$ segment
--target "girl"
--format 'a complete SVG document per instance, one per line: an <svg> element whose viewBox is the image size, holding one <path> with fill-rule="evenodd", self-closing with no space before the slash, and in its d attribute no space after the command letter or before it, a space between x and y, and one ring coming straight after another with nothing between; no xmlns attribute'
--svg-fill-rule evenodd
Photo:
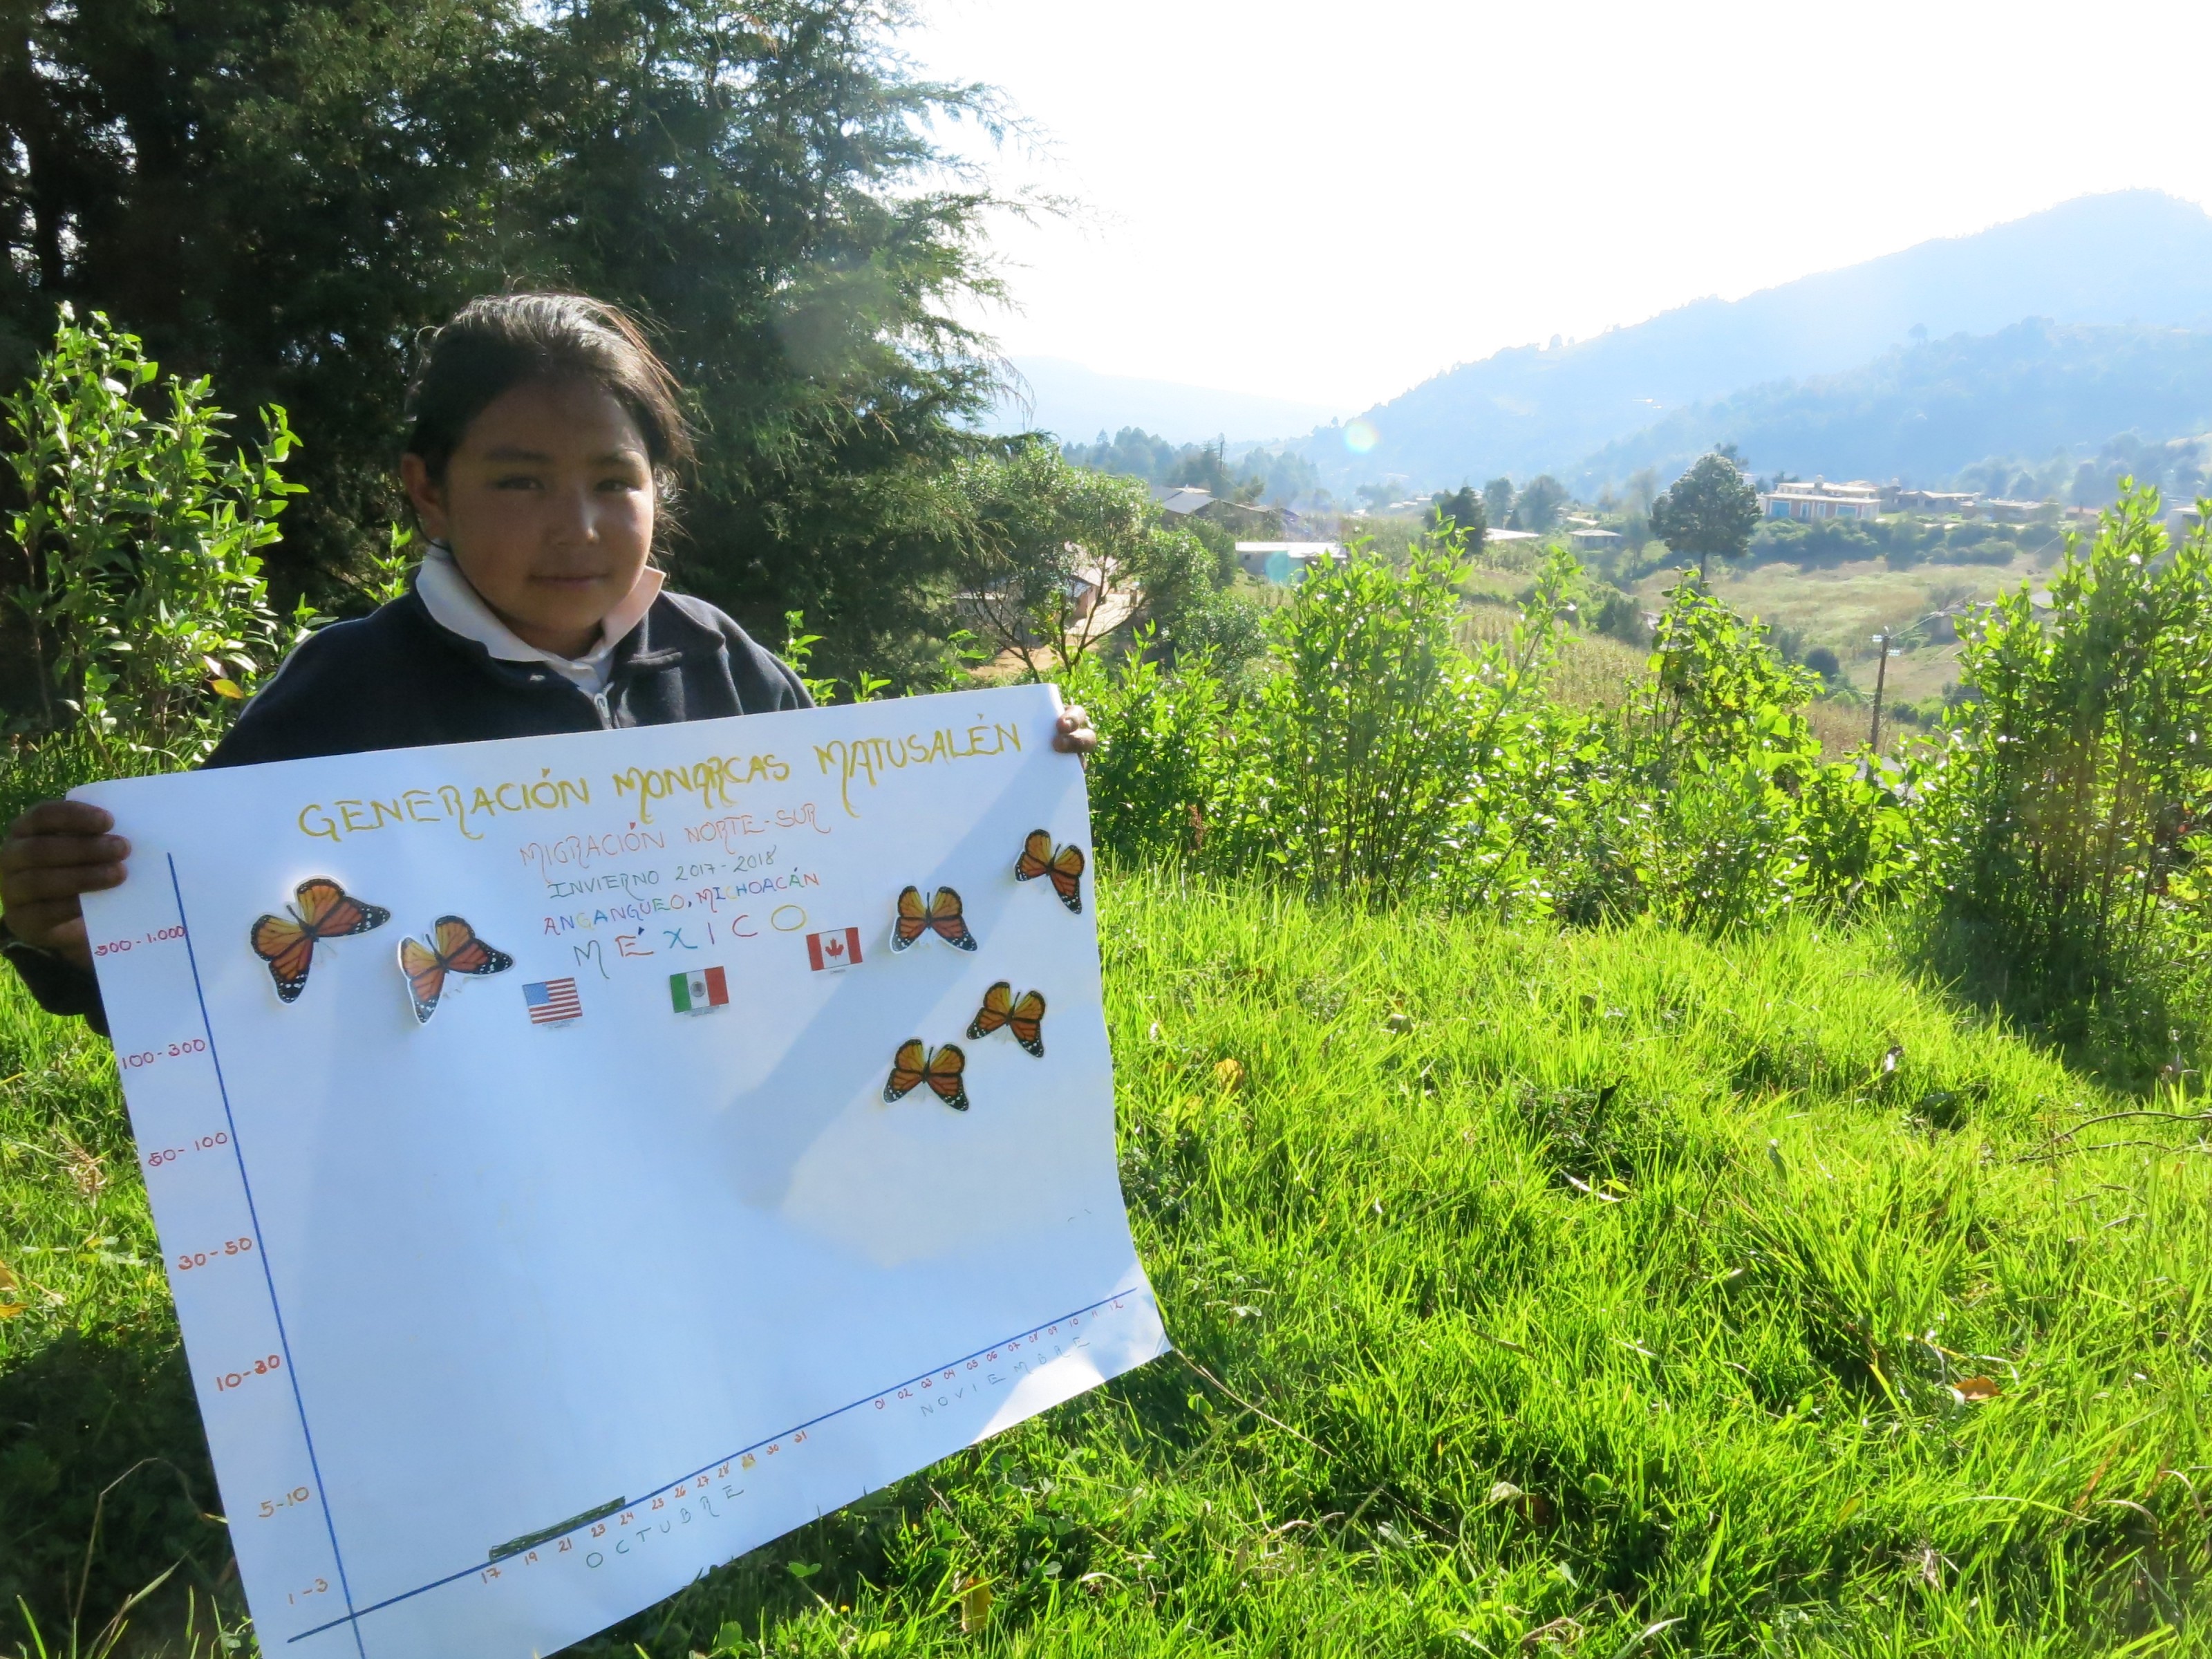
<svg viewBox="0 0 2212 1659"><path fill-rule="evenodd" d="M406 404L413 428L401 460L401 478L428 549L410 592L363 619L329 626L302 642L250 702L207 763L222 767L385 749L708 719L811 706L799 676L709 604L664 592L662 574L649 564L656 512L692 451L676 383L631 319L613 306L570 295L514 295L477 299L427 340ZM82 1015L105 1030L79 898L125 880L130 848L100 808L51 800L25 811L0 843L0 948L49 1012ZM1080 755L1097 740L1080 708L1062 714L1055 746Z"/></svg>

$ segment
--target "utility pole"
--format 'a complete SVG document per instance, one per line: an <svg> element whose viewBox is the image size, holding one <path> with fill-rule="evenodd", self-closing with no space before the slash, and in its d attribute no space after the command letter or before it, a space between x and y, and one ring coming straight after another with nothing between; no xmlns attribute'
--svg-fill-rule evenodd
<svg viewBox="0 0 2212 1659"><path fill-rule="evenodd" d="M1885 629L1882 632L1874 636L1873 641L1880 648L1877 673L1877 684L1874 699L1869 749L1878 757L1887 663L1890 655L1891 630Z"/></svg>

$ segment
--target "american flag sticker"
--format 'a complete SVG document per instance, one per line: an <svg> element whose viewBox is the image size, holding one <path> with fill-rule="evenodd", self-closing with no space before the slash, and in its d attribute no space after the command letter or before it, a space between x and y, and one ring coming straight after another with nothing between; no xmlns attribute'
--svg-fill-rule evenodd
<svg viewBox="0 0 2212 1659"><path fill-rule="evenodd" d="M857 927L848 927L842 931L810 933L805 937L811 969L815 971L836 971L860 965L862 960L860 932Z"/></svg>
<svg viewBox="0 0 2212 1659"><path fill-rule="evenodd" d="M580 1018L582 1012L574 978L562 978L547 981L526 983L521 988L531 1022L538 1024L556 1024Z"/></svg>

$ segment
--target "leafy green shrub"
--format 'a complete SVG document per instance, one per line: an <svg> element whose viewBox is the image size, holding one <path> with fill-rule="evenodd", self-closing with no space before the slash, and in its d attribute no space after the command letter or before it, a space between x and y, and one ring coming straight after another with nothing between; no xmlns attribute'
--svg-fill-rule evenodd
<svg viewBox="0 0 2212 1659"><path fill-rule="evenodd" d="M1448 531L1413 545L1402 571L1364 544L1342 565L1314 573L1271 621L1258 690L1244 695L1202 654L1170 669L1146 642L1115 671L1086 663L1066 689L1090 707L1104 738L1090 778L1098 845L1125 861L1172 858L1221 873L1263 871L1310 890L1382 905L1417 897L1449 908L1547 914L1583 921L1647 915L1715 933L1771 923L1794 905L1851 906L1894 897L1916 877L1920 851L1898 781L1865 760L1825 765L1803 712L1815 681L1776 653L1760 625L1739 619L1694 580L1673 591L1645 682L1617 712L1565 708L1548 693L1560 628L1580 574L1571 555L1553 550L1509 634L1463 652L1453 644L1463 544Z"/></svg>
<svg viewBox="0 0 2212 1659"><path fill-rule="evenodd" d="M1905 516L1871 521L1762 520L1750 538L1750 558L1756 562L1779 561L1806 566L1826 566L1881 558L1891 569L1906 569L1936 560L1954 563L2008 563L2025 548L2040 548L2054 539L2048 526L2004 525L1972 521L1948 527L1942 521Z"/></svg>
<svg viewBox="0 0 2212 1659"><path fill-rule="evenodd" d="M1785 786L1808 769L1818 751L1801 711L1814 690L1810 674L1784 661L1768 642L1765 625L1738 617L1703 586L1685 581L1672 590L1656 630L1651 678L1629 708L1632 752L1662 786L1735 763L1753 763L1780 776Z"/></svg>
<svg viewBox="0 0 2212 1659"><path fill-rule="evenodd" d="M1684 580L1674 589L1658 625L1650 673L1618 717L1609 804L1615 832L1587 874L1604 910L1633 913L1649 909L1672 921L1718 931L1767 919L1794 896L1794 792L1818 763L1818 745L1801 712L1809 693L1809 676L1784 662L1765 641L1763 629L1735 616L1702 583Z"/></svg>
<svg viewBox="0 0 2212 1659"><path fill-rule="evenodd" d="M1878 533L1887 527L1844 520L1803 520L1763 519L1750 537L1748 552L1753 562L1779 561L1808 566L1870 560L1898 550L1893 539Z"/></svg>
<svg viewBox="0 0 2212 1659"><path fill-rule="evenodd" d="M1376 904L1421 893L1455 908L1548 906L1543 859L1577 767L1591 758L1592 717L1554 706L1543 693L1577 569L1570 556L1553 550L1510 633L1468 655L1452 643L1464 540L1448 530L1408 547L1404 571L1364 544L1345 564L1315 573L1270 619L1256 689L1222 672L1213 653L1188 653L1169 666L1148 632L1116 668L1088 660L1064 682L1067 696L1088 707L1104 738L1091 765L1090 788L1097 844L1125 862L1173 858L1221 874L1261 871Z"/></svg>
<svg viewBox="0 0 2212 1659"><path fill-rule="evenodd" d="M1264 653L1266 608L1244 591L1224 587L1194 593L1182 607L1167 616L1149 611L1162 654L1178 663L1195 653L1229 684L1242 684L1251 665Z"/></svg>
<svg viewBox="0 0 2212 1659"><path fill-rule="evenodd" d="M1809 672L1784 662L1767 642L1764 625L1737 617L1701 586L1683 583L1662 618L1651 679L1624 710L1626 760L1649 793L1646 838L1650 862L1636 872L1649 908L1668 920L1717 932L1769 923L1794 904L1840 905L1894 896L1915 867L1905 816L1889 781L1869 759L1825 763L1803 710L1819 684Z"/></svg>
<svg viewBox="0 0 2212 1659"><path fill-rule="evenodd" d="M2008 565L2021 550L2020 540L1995 528L1969 526L1951 533L1944 556L1954 563Z"/></svg>
<svg viewBox="0 0 2212 1659"><path fill-rule="evenodd" d="M19 732L0 741L0 832L33 804L62 796L78 785L108 777L137 775L155 769L143 752L135 752L110 743L81 724L59 732L35 736Z"/></svg>
<svg viewBox="0 0 2212 1659"><path fill-rule="evenodd" d="M1252 749L1250 707L1233 696L1205 652L1185 653L1170 672L1152 648L1157 636L1149 629L1139 632L1131 652L1112 668L1089 658L1061 683L1068 700L1085 706L1103 738L1089 764L1088 782L1094 843L1126 864L1208 860L1209 845L1218 858L1224 833L1234 836L1239 763Z"/></svg>
<svg viewBox="0 0 2212 1659"><path fill-rule="evenodd" d="M1946 753L1926 769L1933 836L1948 917L1974 931L2014 975L2059 997L2096 997L2146 973L2171 949L2170 927L2202 898L2196 864L2209 845L2203 830L2212 802L2212 539L2202 530L2172 549L2160 524L2157 492L2131 490L2104 519L2086 555L2070 550L2050 584L2052 613L2038 617L2025 584L1984 611L1962 632L1961 680L1978 694L1950 709Z"/></svg>
<svg viewBox="0 0 2212 1659"><path fill-rule="evenodd" d="M1644 645L1648 640L1642 605L1635 596L1609 584L1603 584L1594 592L1582 611L1582 624L1592 631L1633 645Z"/></svg>
<svg viewBox="0 0 2212 1659"><path fill-rule="evenodd" d="M281 408L264 411L258 453L222 450L227 415L210 402L209 380L162 381L137 340L96 313L82 327L64 305L53 345L23 391L0 402L11 439L4 453L21 505L7 518L4 554L17 578L5 597L27 628L38 684L37 726L46 734L80 726L78 740L107 750L106 769L187 764L204 755L287 641L270 605L258 550L279 538L275 519L300 487L284 483L279 470L295 443Z"/></svg>
<svg viewBox="0 0 2212 1659"><path fill-rule="evenodd" d="M1924 875L1925 850L1910 806L1912 793L1905 779L1868 754L1856 760L1832 763L1817 769L1806 780L1796 801L1802 861L1796 875L1799 894L1820 904L1840 908L1888 902L1914 890Z"/></svg>
<svg viewBox="0 0 2212 1659"><path fill-rule="evenodd" d="M1477 696L1474 774L1449 841L1442 896L1456 908L1548 914L1553 909L1562 829L1582 815L1601 775L1606 750L1601 716L1562 706L1549 696L1550 678L1558 660L1561 621L1575 609L1568 599L1581 574L1572 556L1557 547L1547 550L1536 581L1523 599L1519 617L1505 637L1482 643L1473 657Z"/></svg>
<svg viewBox="0 0 2212 1659"><path fill-rule="evenodd" d="M1474 783L1483 699L1470 663L1452 641L1464 564L1464 538L1446 531L1413 544L1403 574L1360 543L1344 558L1312 572L1267 625L1274 672L1262 685L1256 710L1260 763L1250 785L1255 813L1266 828L1254 845L1269 864L1314 891L1346 893L1377 905L1405 899L1435 878Z"/></svg>

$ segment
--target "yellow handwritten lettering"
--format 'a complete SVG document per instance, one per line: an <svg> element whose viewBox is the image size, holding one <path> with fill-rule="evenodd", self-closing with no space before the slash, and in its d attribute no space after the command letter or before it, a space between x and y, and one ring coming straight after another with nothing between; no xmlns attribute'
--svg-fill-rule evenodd
<svg viewBox="0 0 2212 1659"><path fill-rule="evenodd" d="M878 737L833 741L814 746L815 759L821 774L838 780L842 800L848 816L859 816L853 802L853 787L857 780L871 789L879 784L887 770L974 758L988 757L1022 748L1018 728L995 722L972 726L963 733L948 727L890 738Z"/></svg>
<svg viewBox="0 0 2212 1659"><path fill-rule="evenodd" d="M641 822L651 822L653 803L670 799L679 792L697 795L702 806L714 807L727 805L737 789L763 775L781 781L790 775L788 765L772 754L750 757L727 756L712 757L685 765L655 769L631 768L611 776L617 799L630 794L637 798Z"/></svg>

